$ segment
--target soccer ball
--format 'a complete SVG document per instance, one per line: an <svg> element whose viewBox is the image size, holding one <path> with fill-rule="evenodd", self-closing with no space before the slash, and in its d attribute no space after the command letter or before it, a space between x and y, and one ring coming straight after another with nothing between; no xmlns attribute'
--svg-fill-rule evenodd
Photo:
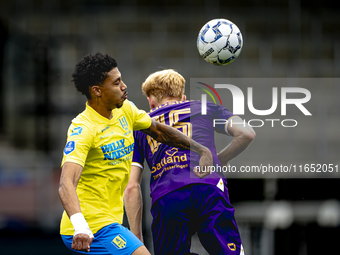
<svg viewBox="0 0 340 255"><path fill-rule="evenodd" d="M213 19L205 24L201 29L198 35L197 42L197 47L200 55L208 62L215 65L226 65L234 61L239 55L241 51L243 44L243 40L242 35L238 27L232 22L228 20L224 19Z"/></svg>

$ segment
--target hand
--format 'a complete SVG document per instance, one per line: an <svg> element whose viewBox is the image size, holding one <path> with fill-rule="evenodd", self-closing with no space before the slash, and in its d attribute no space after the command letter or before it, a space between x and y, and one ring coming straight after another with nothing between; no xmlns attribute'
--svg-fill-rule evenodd
<svg viewBox="0 0 340 255"><path fill-rule="evenodd" d="M210 150L208 149L206 149L202 154L199 163L199 167L195 167L193 171L195 174L197 176L202 179L203 178L208 175L211 174L211 166L213 166L213 158Z"/></svg>
<svg viewBox="0 0 340 255"><path fill-rule="evenodd" d="M73 240L71 248L79 251L83 251L88 252L90 251L90 247L94 238L92 234L92 238L90 235L82 233L78 233L80 234L76 234L73 236Z"/></svg>

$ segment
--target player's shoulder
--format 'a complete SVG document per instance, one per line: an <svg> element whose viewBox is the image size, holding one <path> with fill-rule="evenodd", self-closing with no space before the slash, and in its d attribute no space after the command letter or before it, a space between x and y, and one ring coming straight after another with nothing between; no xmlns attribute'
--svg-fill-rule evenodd
<svg viewBox="0 0 340 255"><path fill-rule="evenodd" d="M131 107L136 107L137 108L135 104L131 101L129 100L125 100L124 104L126 104Z"/></svg>
<svg viewBox="0 0 340 255"><path fill-rule="evenodd" d="M122 106L119 110L120 110L126 114L133 114L137 109L138 111L138 109L135 104L131 101L129 100L125 100Z"/></svg>
<svg viewBox="0 0 340 255"><path fill-rule="evenodd" d="M92 130L95 130L96 123L94 119L92 118L88 112L89 111L84 110L83 112L79 114L72 120L70 128L82 128L82 130L88 132Z"/></svg>
<svg viewBox="0 0 340 255"><path fill-rule="evenodd" d="M190 107L192 114L196 114L201 113L204 109L206 112L207 113L205 115L209 116L220 115L228 115L232 114L227 108L222 105L217 104L209 101L203 102L200 100L191 100L190 103Z"/></svg>
<svg viewBox="0 0 340 255"><path fill-rule="evenodd" d="M129 100L125 100L123 104L122 109L131 109L135 108L138 109L136 105L134 104L135 103Z"/></svg>
<svg viewBox="0 0 340 255"><path fill-rule="evenodd" d="M220 105L209 101L207 102L206 103L207 109L209 109L213 111L228 110L227 108L222 105ZM198 104L202 105L203 104L200 100L199 102L201 102Z"/></svg>

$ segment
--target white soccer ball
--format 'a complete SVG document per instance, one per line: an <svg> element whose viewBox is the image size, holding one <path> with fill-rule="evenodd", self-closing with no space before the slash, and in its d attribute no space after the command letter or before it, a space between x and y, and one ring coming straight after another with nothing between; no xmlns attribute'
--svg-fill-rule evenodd
<svg viewBox="0 0 340 255"><path fill-rule="evenodd" d="M226 65L234 61L239 55L243 46L243 40L241 32L237 26L232 22L228 20L224 19L213 19L205 24L201 29L198 35L197 42L197 47L200 55L208 62L215 65Z"/></svg>

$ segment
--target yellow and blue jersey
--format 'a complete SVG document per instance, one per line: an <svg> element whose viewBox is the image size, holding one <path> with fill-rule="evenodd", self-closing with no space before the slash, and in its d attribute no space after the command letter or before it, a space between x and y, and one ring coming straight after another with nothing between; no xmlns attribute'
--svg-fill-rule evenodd
<svg viewBox="0 0 340 255"><path fill-rule="evenodd" d="M85 110L74 119L73 119L68 131L67 140L62 161L62 166L67 162L72 162L81 165L83 169L76 191L80 202L81 210L91 229L94 234L103 227L113 223L117 223L122 224L123 218L123 201L124 191L129 179L134 145L133 130L148 129L151 124L151 118L144 111L140 110L131 102L126 100L121 108L114 109L112 112L113 118L110 120L102 116L87 104ZM74 231L73 226L64 210L61 222L60 231L61 235L73 235Z"/></svg>

